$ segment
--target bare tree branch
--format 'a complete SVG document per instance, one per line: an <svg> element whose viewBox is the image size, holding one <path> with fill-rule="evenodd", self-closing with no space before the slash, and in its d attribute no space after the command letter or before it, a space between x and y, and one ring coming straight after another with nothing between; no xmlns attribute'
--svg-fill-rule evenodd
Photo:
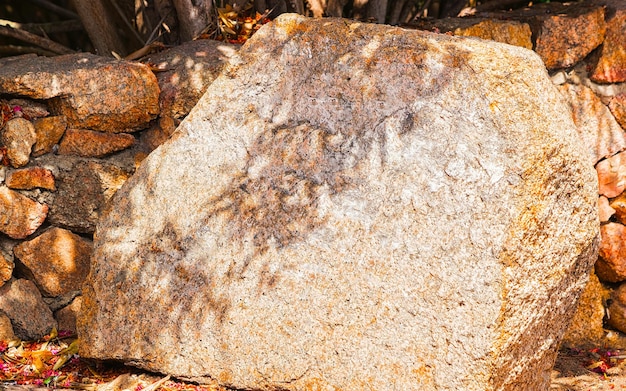
<svg viewBox="0 0 626 391"><path fill-rule="evenodd" d="M2 45L0 48L0 55L5 55L10 56L34 53L41 56L45 56L52 57L58 54L47 50L36 47L28 46L6 45Z"/></svg>
<svg viewBox="0 0 626 391"><path fill-rule="evenodd" d="M83 30L82 23L78 20L71 20L58 22L44 23L19 23L8 20L0 19L0 24L36 34L43 32L48 34L51 33L66 32Z"/></svg>
<svg viewBox="0 0 626 391"><path fill-rule="evenodd" d="M116 30L114 21L103 3L103 0L73 0L72 2L78 13L82 22L97 53L103 56L112 56L112 52L116 52L117 54L122 56L127 53L123 45L121 37L119 37Z"/></svg>
<svg viewBox="0 0 626 391"><path fill-rule="evenodd" d="M0 26L0 35L11 37L22 41L30 43L53 52L57 54L68 54L75 53L74 51L58 43L46 38L24 31L7 26Z"/></svg>

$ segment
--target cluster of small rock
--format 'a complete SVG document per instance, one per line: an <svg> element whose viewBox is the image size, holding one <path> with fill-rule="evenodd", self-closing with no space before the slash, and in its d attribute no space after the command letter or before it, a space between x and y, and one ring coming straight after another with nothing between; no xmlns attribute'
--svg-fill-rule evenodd
<svg viewBox="0 0 626 391"><path fill-rule="evenodd" d="M110 59L87 54L80 54L46 58L30 55L0 60L0 204L0 340L40 338L54 328L75 332L75 318L81 303L80 290L89 269L95 225L107 201L132 174L136 166L146 155L169 137L178 123L190 110L219 71L224 61L234 50L232 46L210 41L197 41L151 56L146 64Z"/></svg>

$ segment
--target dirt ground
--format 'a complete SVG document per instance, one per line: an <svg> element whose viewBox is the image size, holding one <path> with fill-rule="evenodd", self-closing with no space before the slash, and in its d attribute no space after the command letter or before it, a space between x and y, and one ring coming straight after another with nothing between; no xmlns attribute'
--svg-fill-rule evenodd
<svg viewBox="0 0 626 391"><path fill-rule="evenodd" d="M582 391L605 390L626 390L626 352L612 351L614 352L598 351L580 351L565 349L560 352L553 370L550 391Z"/></svg>

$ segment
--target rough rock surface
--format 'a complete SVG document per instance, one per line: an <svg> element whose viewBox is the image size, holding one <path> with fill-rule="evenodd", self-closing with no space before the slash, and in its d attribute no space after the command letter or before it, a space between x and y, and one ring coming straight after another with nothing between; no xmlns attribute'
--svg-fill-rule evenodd
<svg viewBox="0 0 626 391"><path fill-rule="evenodd" d="M57 326L52 313L42 298L37 288L33 282L25 279L15 279L8 282L0 288L0 311L5 313L10 319L15 335L24 340L36 340L49 333L52 328Z"/></svg>
<svg viewBox="0 0 626 391"><path fill-rule="evenodd" d="M562 344L563 346L579 348L592 347L597 347L604 337L606 333L603 327L603 320L605 313L605 309L604 304L610 296L610 291L601 284L596 274L591 272L589 280L579 301L577 309L571 324L563 338Z"/></svg>
<svg viewBox="0 0 626 391"><path fill-rule="evenodd" d="M484 39L488 39L513 45L532 49L531 32L530 28L527 24L511 21L504 21L486 20L467 28L460 28L455 30L454 34L458 36L474 36Z"/></svg>
<svg viewBox="0 0 626 391"><path fill-rule="evenodd" d="M341 20L313 20L286 14L262 28L240 51L168 142L153 152L114 197L97 230L92 268L83 290L83 311L78 326L83 357L116 358L144 368L202 381L210 378L238 389L341 390L539 390L547 387L558 344L595 260L598 232L596 176L577 140L570 114L535 53L514 46Z"/></svg>
<svg viewBox="0 0 626 391"><path fill-rule="evenodd" d="M591 65L590 78L594 81L600 83L618 83L626 81L626 39L623 38L626 36L626 2L619 0L600 0L596 3L605 4L607 9L606 36L604 42L598 50L595 60Z"/></svg>
<svg viewBox="0 0 626 391"><path fill-rule="evenodd" d="M37 140L35 129L31 122L22 118L14 118L6 122L0 132L0 143L7 148L7 154L10 164L14 167L21 167L25 165L29 162L31 152L33 146Z"/></svg>
<svg viewBox="0 0 626 391"><path fill-rule="evenodd" d="M596 273L601 280L609 282L618 282L626 280L626 226L618 223L609 223L601 226L601 235L602 239L599 249L599 258L595 265L595 269Z"/></svg>
<svg viewBox="0 0 626 391"><path fill-rule="evenodd" d="M565 98L572 111L574 122L584 145L588 146L591 162L594 166L600 159L610 157L626 149L626 136L624 131L614 118L610 111L594 93L591 89L585 86L566 83L558 87Z"/></svg>
<svg viewBox="0 0 626 391"><path fill-rule="evenodd" d="M139 63L117 60L85 53L50 57L22 56L0 60L0 94L6 94L24 96L36 99L47 99L54 114L66 116L69 127L115 132L125 132L143 129L159 112L158 102L159 90L157 79L148 67Z"/></svg>
<svg viewBox="0 0 626 391"><path fill-rule="evenodd" d="M606 27L604 17L604 9L600 7L590 7L586 5L575 4L564 5L558 3L554 4L544 4L537 10L544 13L536 17L536 22L530 25L541 26L534 29L536 35L535 50L545 62L547 69L554 69L570 67L586 57L589 53L603 42Z"/></svg>
<svg viewBox="0 0 626 391"><path fill-rule="evenodd" d="M124 168L112 163L94 161L78 158L66 158L65 163L62 167L58 167L58 173L56 179L57 189L49 203L50 209L48 220L52 224L81 233L93 233L96 224L104 208L106 202L121 186L130 176L129 172Z"/></svg>
<svg viewBox="0 0 626 391"><path fill-rule="evenodd" d="M0 186L0 232L5 234L14 239L24 239L35 231L45 220L48 212L48 206L32 200L28 197L10 189L5 186Z"/></svg>
<svg viewBox="0 0 626 391"><path fill-rule="evenodd" d="M14 264L13 260L6 257L0 252L0 286L2 286L6 281L10 280L15 265Z"/></svg>
<svg viewBox="0 0 626 391"><path fill-rule="evenodd" d="M173 118L184 118L196 104L207 88L219 74L226 61L237 51L237 46L213 40L196 40L187 42L168 50L147 57L144 62L149 63L161 71L156 73L161 92L159 100L161 115Z"/></svg>
<svg viewBox="0 0 626 391"><path fill-rule="evenodd" d="M135 139L132 135L120 133L112 134L83 129L67 129L59 145L58 153L61 155L72 155L86 157L103 157L112 153L128 148L134 144Z"/></svg>
<svg viewBox="0 0 626 391"><path fill-rule="evenodd" d="M52 191L55 190L54 176L50 170L43 167L30 167L22 169L10 171L6 174L5 182L8 188L15 189L28 190L36 188L40 188Z"/></svg>
<svg viewBox="0 0 626 391"><path fill-rule="evenodd" d="M81 308L82 297L78 296L70 304L58 310L53 314L58 324L58 331L69 331L76 334L76 319Z"/></svg>
<svg viewBox="0 0 626 391"><path fill-rule="evenodd" d="M607 322L610 326L622 332L626 333L626 284L621 284L616 290L612 292L611 297L611 302L608 308L610 316L608 317Z"/></svg>
<svg viewBox="0 0 626 391"><path fill-rule="evenodd" d="M10 341L16 338L15 334L14 334L10 318L0 311L0 341Z"/></svg>
<svg viewBox="0 0 626 391"><path fill-rule="evenodd" d="M35 282L45 296L58 296L81 289L82 284L89 270L90 258L92 251L92 245L91 241L62 228L53 227L32 240L23 242L14 248L14 254L20 261L32 274Z"/></svg>
<svg viewBox="0 0 626 391"><path fill-rule="evenodd" d="M608 200L605 196L600 196L598 200L598 210L600 222L606 222L617 212L610 204ZM626 217L626 202L624 205L624 214Z"/></svg>
<svg viewBox="0 0 626 391"><path fill-rule="evenodd" d="M609 206L613 211L616 217L617 221L622 224L626 224L626 193L622 193L616 198L612 200L609 204Z"/></svg>
<svg viewBox="0 0 626 391"><path fill-rule="evenodd" d="M626 129L626 94L620 94L614 97L613 97L609 104L610 109L615 118L625 131Z"/></svg>
<svg viewBox="0 0 626 391"><path fill-rule="evenodd" d="M611 157L603 160L597 163L596 168L599 186L599 194L611 198L617 197L619 195L626 189L626 152L621 152Z"/></svg>
<svg viewBox="0 0 626 391"><path fill-rule="evenodd" d="M33 148L32 154L33 158L53 151L53 147L60 141L67 127L67 119L63 116L54 116L37 119L33 123L37 136L37 140Z"/></svg>

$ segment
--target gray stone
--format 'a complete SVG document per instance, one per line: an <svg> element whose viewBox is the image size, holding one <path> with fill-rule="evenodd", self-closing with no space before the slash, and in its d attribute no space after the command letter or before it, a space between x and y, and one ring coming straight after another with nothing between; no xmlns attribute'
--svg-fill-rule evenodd
<svg viewBox="0 0 626 391"><path fill-rule="evenodd" d="M170 139L152 153L113 198L97 229L91 272L86 281L78 326L82 357L118 359L140 367L198 381L214 380L235 389L290 390L547 390L556 351L596 257L598 238L596 175L576 135L571 116L536 54L513 46L335 19L313 20L286 14L262 28L242 49Z"/></svg>
<svg viewBox="0 0 626 391"><path fill-rule="evenodd" d="M34 283L25 279L15 279L8 282L0 288L0 311L4 312L10 319L15 335L24 340L35 340L41 338L50 332L52 328L58 326L53 317L52 313L43 300L42 297Z"/></svg>
<svg viewBox="0 0 626 391"><path fill-rule="evenodd" d="M49 202L50 206L48 221L54 225L66 228L78 233L93 233L97 221L105 206L106 202L128 178L131 173L124 167L119 167L115 161L106 162L65 157L63 166L59 167L56 177L57 191L52 195Z"/></svg>

